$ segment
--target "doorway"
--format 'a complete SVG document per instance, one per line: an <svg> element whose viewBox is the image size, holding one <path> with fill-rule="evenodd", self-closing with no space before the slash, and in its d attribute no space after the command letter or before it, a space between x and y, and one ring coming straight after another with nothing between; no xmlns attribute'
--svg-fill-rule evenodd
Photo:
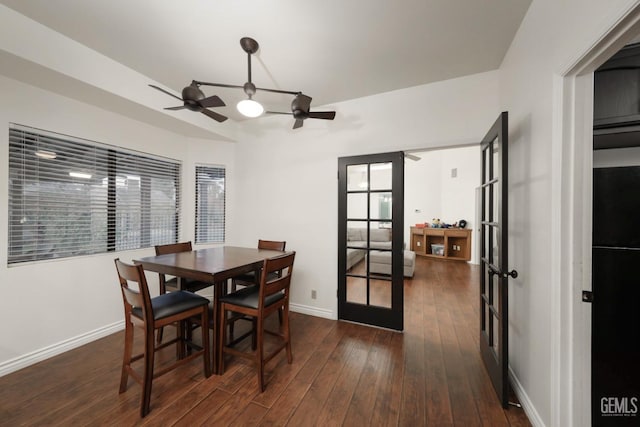
<svg viewBox="0 0 640 427"><path fill-rule="evenodd" d="M443 223L455 225L465 224L464 228L470 231L470 263L478 264L479 218L478 195L477 191L481 181L481 171L480 162L481 156L480 143L412 150L405 160L405 241L407 249L411 249L411 227L439 220ZM428 251L432 248L424 248L423 251ZM421 256L417 250L417 257Z"/></svg>
<svg viewBox="0 0 640 427"><path fill-rule="evenodd" d="M628 44L594 72L594 129L593 152L592 289L585 294L585 302L592 302L591 365L591 401L592 425L599 426L637 425L640 421L640 316L637 306L640 295L637 267L640 262L640 229L637 223L640 201L640 111L637 89L640 85L640 44Z"/></svg>
<svg viewBox="0 0 640 427"><path fill-rule="evenodd" d="M560 107L554 113L554 120L561 124L554 136L555 141L552 156L558 160L552 167L557 185L557 197L551 202L557 206L550 221L557 225L558 235L551 248L558 255L550 265L555 284L552 293L552 329L557 331L552 342L552 377L557 381L552 388L552 401L562 402L552 410L552 425L592 425L592 381L591 370L592 306L583 302L583 291L592 292L593 157L594 115L593 101L594 91L594 71L640 33L640 7L636 6L613 24L597 43L591 46L559 75L554 86Z"/></svg>

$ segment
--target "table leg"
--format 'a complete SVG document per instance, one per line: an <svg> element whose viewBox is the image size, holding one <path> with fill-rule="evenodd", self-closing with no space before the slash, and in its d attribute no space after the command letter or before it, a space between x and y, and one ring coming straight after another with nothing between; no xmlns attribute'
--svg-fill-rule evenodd
<svg viewBox="0 0 640 427"><path fill-rule="evenodd" d="M214 325L212 333L212 340L211 345L212 349L211 353L212 371L215 374L220 374L218 371L218 347L221 342L221 338L219 335L219 331L218 318L221 307L220 301L220 297L226 289L226 280L224 281L214 283L213 308L213 320L212 324Z"/></svg>

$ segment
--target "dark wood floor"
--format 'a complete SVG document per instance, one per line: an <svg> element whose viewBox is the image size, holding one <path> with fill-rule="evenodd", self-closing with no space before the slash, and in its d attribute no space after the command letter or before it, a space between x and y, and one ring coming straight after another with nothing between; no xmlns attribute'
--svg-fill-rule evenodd
<svg viewBox="0 0 640 427"><path fill-rule="evenodd" d="M141 387L132 381L124 394L117 394L123 341L123 333L118 333L9 375L0 378L0 425L157 425L168 426L221 425L362 426L366 425L439 426L530 426L521 408L502 410L479 357L478 330L478 293L476 268L463 263L418 258L414 278L405 283L405 330L403 334L292 313L292 324L294 363L288 366L283 352L267 365L267 390L260 395L255 372L242 360L228 360L226 374L205 379L199 361L194 361L156 380L153 387L150 414L142 421L138 415Z"/></svg>

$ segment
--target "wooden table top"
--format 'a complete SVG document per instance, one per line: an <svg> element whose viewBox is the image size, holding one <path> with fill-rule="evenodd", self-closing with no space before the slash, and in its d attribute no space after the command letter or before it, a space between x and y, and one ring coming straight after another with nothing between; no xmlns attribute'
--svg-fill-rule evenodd
<svg viewBox="0 0 640 427"><path fill-rule="evenodd" d="M281 255L287 252L254 248L226 246L212 248L200 249L186 252L145 257L133 261L137 264L141 264L145 270L209 282L219 282L238 275L261 268L265 259Z"/></svg>

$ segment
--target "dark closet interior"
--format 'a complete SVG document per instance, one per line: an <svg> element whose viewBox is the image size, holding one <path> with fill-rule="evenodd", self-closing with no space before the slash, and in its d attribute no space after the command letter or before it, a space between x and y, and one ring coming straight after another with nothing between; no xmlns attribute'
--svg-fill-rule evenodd
<svg viewBox="0 0 640 427"><path fill-rule="evenodd" d="M640 150L632 149L640 146L640 43L625 47L599 68L594 75L594 150L620 150L604 165L593 165L593 237L592 260L592 293L585 300L592 298L592 425L597 426L640 426Z"/></svg>

